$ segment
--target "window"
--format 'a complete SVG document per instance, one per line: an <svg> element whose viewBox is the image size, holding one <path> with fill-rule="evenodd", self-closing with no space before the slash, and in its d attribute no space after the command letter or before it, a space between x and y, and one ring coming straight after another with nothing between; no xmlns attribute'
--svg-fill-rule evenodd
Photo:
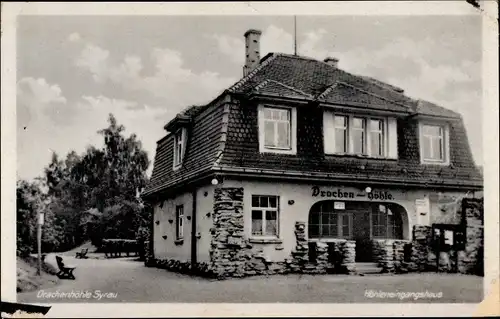
<svg viewBox="0 0 500 319"><path fill-rule="evenodd" d="M279 237L279 196L274 196L252 195L252 215L251 213L252 220L252 228L251 230L252 236L260 236Z"/></svg>
<svg viewBox="0 0 500 319"><path fill-rule="evenodd" d="M175 133L174 138L174 167L178 167L182 164L182 160L184 155L185 149L185 143L186 135L185 130L186 129L182 128Z"/></svg>
<svg viewBox="0 0 500 319"><path fill-rule="evenodd" d="M334 201L326 201L314 205L309 215L308 230L308 234L309 238L348 238L352 237L352 214L346 213L344 212L340 213L334 209Z"/></svg>
<svg viewBox="0 0 500 319"><path fill-rule="evenodd" d="M265 108L264 113L265 147L269 148L290 149L291 147L290 141L291 141L290 135L291 132L290 109Z"/></svg>
<svg viewBox="0 0 500 319"><path fill-rule="evenodd" d="M355 154L365 154L365 119L361 118L353 118L352 133L352 152Z"/></svg>
<svg viewBox="0 0 500 319"><path fill-rule="evenodd" d="M347 153L348 151L348 138L347 134L348 130L348 117L344 116L335 116L334 122L335 126L335 149L340 153Z"/></svg>
<svg viewBox="0 0 500 319"><path fill-rule="evenodd" d="M296 147L295 135L296 127L296 112L294 108L290 108L268 107L260 106L259 111L259 122L260 138L259 140L261 152L291 153L295 153Z"/></svg>
<svg viewBox="0 0 500 319"><path fill-rule="evenodd" d="M182 239L183 237L183 222L184 218L183 205L179 205L177 206L176 207L176 238L178 239Z"/></svg>
<svg viewBox="0 0 500 319"><path fill-rule="evenodd" d="M423 162L438 163L443 163L447 161L446 151L445 126L425 124L421 126L421 153Z"/></svg>
<svg viewBox="0 0 500 319"><path fill-rule="evenodd" d="M384 156L384 141L383 136L384 138L383 121L376 119L371 119L370 122L369 132L370 138L370 143L371 155L376 157L380 157Z"/></svg>
<svg viewBox="0 0 500 319"><path fill-rule="evenodd" d="M386 205L381 204L375 206L372 215L372 236L376 238L402 239L402 222L401 215L390 208Z"/></svg>
<svg viewBox="0 0 500 319"><path fill-rule="evenodd" d="M366 117L334 114L330 112L325 112L324 121L324 133L325 153L330 154L348 154L382 158L397 158L397 133L396 120L392 118L384 118Z"/></svg>

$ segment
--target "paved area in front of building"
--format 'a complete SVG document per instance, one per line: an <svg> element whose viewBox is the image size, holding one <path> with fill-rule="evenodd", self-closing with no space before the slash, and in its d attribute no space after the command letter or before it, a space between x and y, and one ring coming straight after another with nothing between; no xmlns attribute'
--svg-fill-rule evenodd
<svg viewBox="0 0 500 319"><path fill-rule="evenodd" d="M184 302L201 303L343 303L361 302L372 303L378 302L395 303L403 302L408 303L456 303L467 302L476 303L481 301L483 292L482 277L453 274L445 274L427 273L423 274L354 276L340 275L294 275L264 276L217 281L173 273L162 269L145 267L142 262L135 261L131 258L111 259L76 259L65 255L66 262L76 265L76 280L64 280L56 286L31 292L18 294L18 302L36 303L83 302L153 302L180 303ZM61 296L64 292L68 296Z"/></svg>

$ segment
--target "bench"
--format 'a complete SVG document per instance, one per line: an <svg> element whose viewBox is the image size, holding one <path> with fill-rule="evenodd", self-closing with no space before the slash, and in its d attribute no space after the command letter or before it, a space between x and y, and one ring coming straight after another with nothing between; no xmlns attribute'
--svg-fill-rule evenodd
<svg viewBox="0 0 500 319"><path fill-rule="evenodd" d="M61 279L76 279L74 275L73 276L73 272L76 268L75 266L65 265L61 256L56 256L57 266L58 264L59 271L56 275Z"/></svg>
<svg viewBox="0 0 500 319"><path fill-rule="evenodd" d="M76 256L75 258L85 259L89 257L87 256L88 250L88 248L84 249L82 249L81 252L76 252Z"/></svg>

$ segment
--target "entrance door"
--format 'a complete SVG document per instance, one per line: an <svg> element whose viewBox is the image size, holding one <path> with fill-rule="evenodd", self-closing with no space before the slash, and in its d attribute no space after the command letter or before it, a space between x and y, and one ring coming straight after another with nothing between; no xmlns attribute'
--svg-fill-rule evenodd
<svg viewBox="0 0 500 319"><path fill-rule="evenodd" d="M371 232L371 224L370 219L371 213L370 206L365 204L365 205L360 204L353 213L354 231L354 238L356 242L356 262L369 262L373 261L372 249Z"/></svg>
<svg viewBox="0 0 500 319"><path fill-rule="evenodd" d="M352 236L352 214L348 213L339 213L338 216L338 236L341 238L346 238L350 239Z"/></svg>

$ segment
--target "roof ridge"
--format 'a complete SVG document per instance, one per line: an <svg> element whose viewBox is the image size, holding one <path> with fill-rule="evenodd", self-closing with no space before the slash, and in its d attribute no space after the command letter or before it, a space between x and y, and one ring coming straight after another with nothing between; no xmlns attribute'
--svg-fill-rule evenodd
<svg viewBox="0 0 500 319"><path fill-rule="evenodd" d="M255 68L245 76L238 81L229 88L228 87L227 91L232 92L239 88L247 82L260 70L265 66L269 64L272 61L278 56L276 53L270 53L271 57L270 55L268 58L264 57L261 61L263 61Z"/></svg>
<svg viewBox="0 0 500 319"><path fill-rule="evenodd" d="M254 90L258 90L262 88L268 83L271 81L268 79L266 79L260 83L256 86L255 85Z"/></svg>
<svg viewBox="0 0 500 319"><path fill-rule="evenodd" d="M305 96L308 97L313 98L313 96L298 89L275 80L268 79L266 80L260 84L258 85L260 85L267 81L268 82L272 82L282 86L295 92Z"/></svg>
<svg viewBox="0 0 500 319"><path fill-rule="evenodd" d="M322 99L332 90L337 86L337 82L334 82L334 83L330 85L321 93L316 97L318 99Z"/></svg>
<svg viewBox="0 0 500 319"><path fill-rule="evenodd" d="M367 91L356 86L345 82L343 81L337 81L338 84L344 85L355 89L366 94L371 95L373 96L392 103L402 106L408 109L412 110L412 108L410 105L406 105L402 103L395 101L379 95L375 93Z"/></svg>
<svg viewBox="0 0 500 319"><path fill-rule="evenodd" d="M360 75L356 75L358 76L369 81L371 83L383 89L389 89L401 95L406 96L404 93L404 89L391 84L380 80L370 76Z"/></svg>

